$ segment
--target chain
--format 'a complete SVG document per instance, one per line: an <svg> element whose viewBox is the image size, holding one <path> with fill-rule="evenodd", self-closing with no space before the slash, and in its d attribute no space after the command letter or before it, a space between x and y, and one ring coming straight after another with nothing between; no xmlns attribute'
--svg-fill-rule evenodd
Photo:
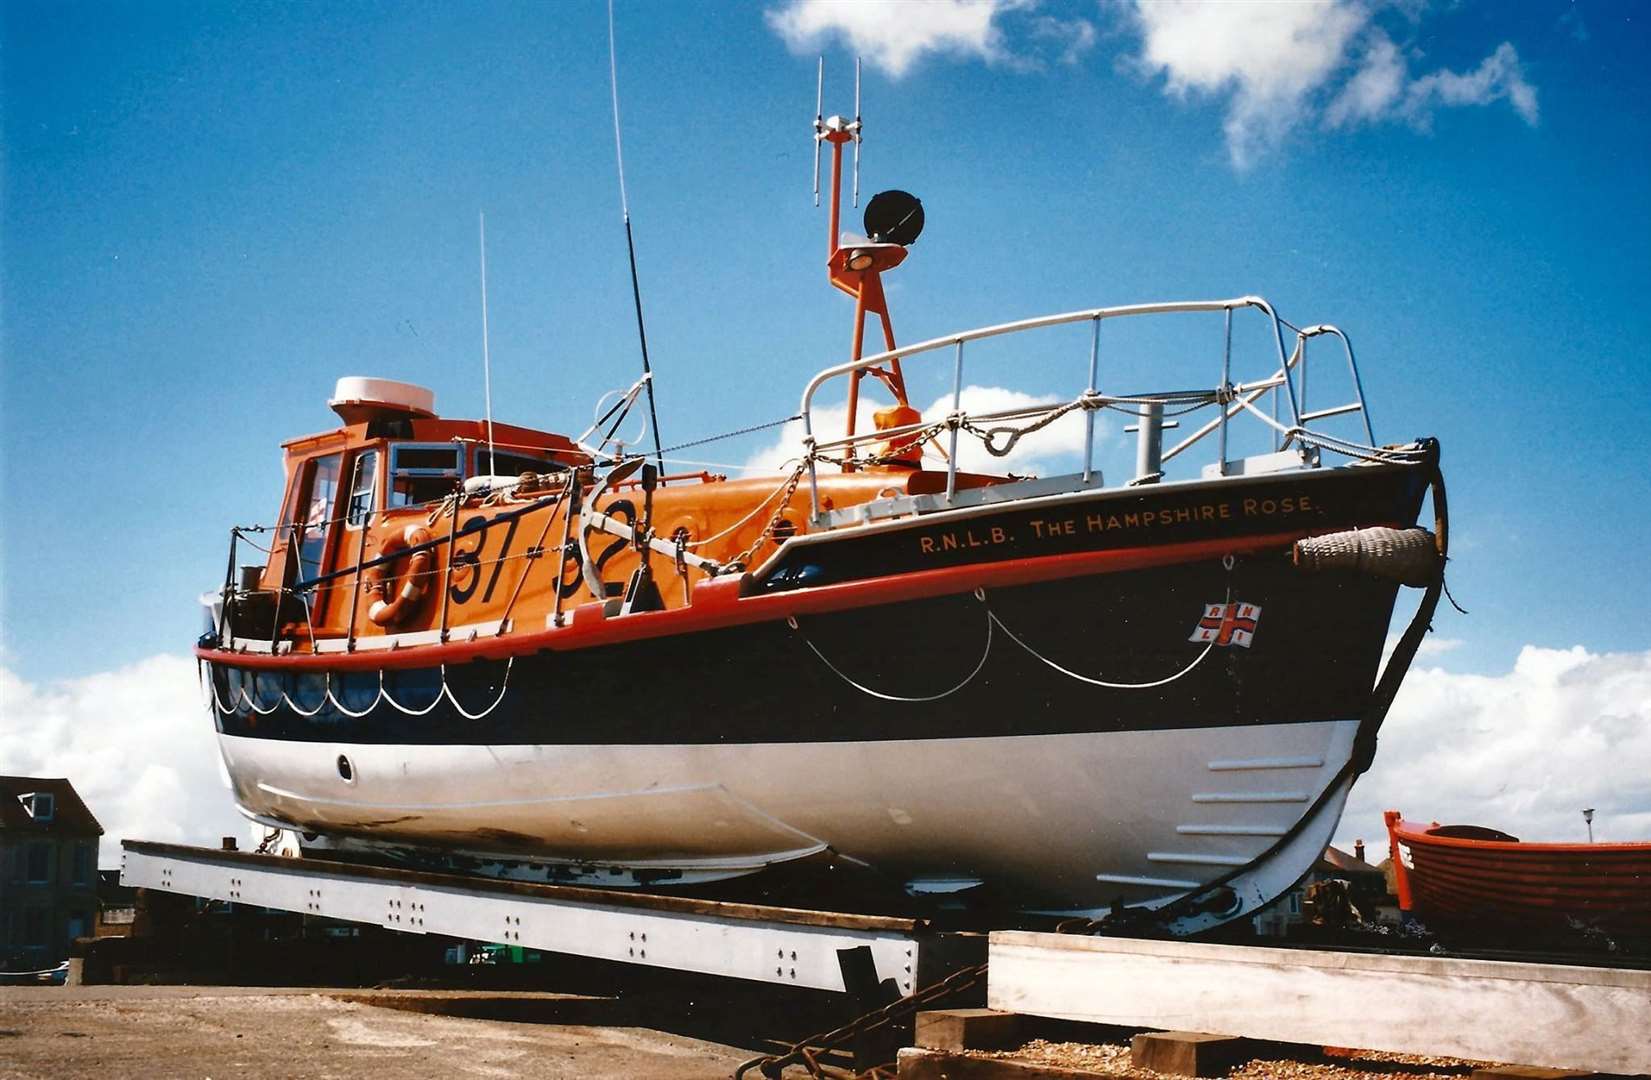
<svg viewBox="0 0 1651 1080"><path fill-rule="evenodd" d="M859 1037L884 1028L919 1011L961 994L979 985L987 974L987 964L982 963L958 971L886 1006L865 1014L836 1029L800 1040L779 1055L766 1055L743 1062L733 1073L734 1080L743 1080L752 1069L768 1080L778 1080L787 1067L800 1064L814 1080L841 1080L844 1076L857 1080L895 1080L894 1063L888 1062L857 1073L847 1073L834 1069L829 1072L817 1057L849 1044Z"/></svg>
<svg viewBox="0 0 1651 1080"><path fill-rule="evenodd" d="M795 493L807 465L806 461L800 463L789 479L771 517L750 546L734 558L723 565L730 569L736 567L746 569L758 550L767 540L783 519L790 500Z"/></svg>
<svg viewBox="0 0 1651 1080"><path fill-rule="evenodd" d="M1001 425L988 428L982 428L970 422L960 414L957 421L961 429L979 438L988 452L997 457L1008 456L1020 439L1046 427L1070 412L1085 407L1084 399L1078 399L1051 410L1029 425L1018 428L1011 425ZM1008 440L1001 448L994 443L994 438L1001 433L1008 433Z"/></svg>
<svg viewBox="0 0 1651 1080"><path fill-rule="evenodd" d="M787 417L765 423L759 424L688 442L678 444L663 450L661 454L670 454L683 450L783 425L802 418L801 414L794 414Z"/></svg>

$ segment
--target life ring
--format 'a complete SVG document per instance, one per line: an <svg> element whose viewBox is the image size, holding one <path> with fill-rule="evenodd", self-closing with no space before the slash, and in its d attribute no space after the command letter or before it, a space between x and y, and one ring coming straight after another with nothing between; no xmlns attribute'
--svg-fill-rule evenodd
<svg viewBox="0 0 1651 1080"><path fill-rule="evenodd" d="M368 572L372 579L366 588L378 596L367 611L371 621L380 626L389 627L401 622L410 616L428 592L433 561L431 550L424 548L410 555L404 574L394 573L394 561L383 562ZM421 525L409 525L401 533L390 535L383 543L381 554L386 560L393 560L401 551L429 543L432 539L430 532ZM401 581L399 593L395 585Z"/></svg>

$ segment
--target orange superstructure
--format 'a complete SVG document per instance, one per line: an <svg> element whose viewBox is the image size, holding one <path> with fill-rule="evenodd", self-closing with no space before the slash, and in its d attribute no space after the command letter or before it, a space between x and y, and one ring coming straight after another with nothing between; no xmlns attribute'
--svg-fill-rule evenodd
<svg viewBox="0 0 1651 1080"><path fill-rule="evenodd" d="M421 633L420 644L439 645L484 625L491 636L558 625L575 606L621 600L646 562L658 599L637 610L678 609L691 603L694 589L716 573L737 573L758 563L786 539L809 531L809 506L794 481L797 474L733 480L712 472L594 481L589 453L564 436L496 422L490 452L484 423L415 416L393 402L353 406L354 423L285 443L286 488L266 563L239 601L238 634L277 641L287 656L329 650L325 644L342 640L346 651L374 646L373 638ZM829 511L877 499L939 491L943 476L901 464L877 465L819 479L823 506ZM966 475L963 486L978 486L1000 478ZM309 595L308 604L290 601L299 592ZM255 634L262 614L269 633Z"/></svg>

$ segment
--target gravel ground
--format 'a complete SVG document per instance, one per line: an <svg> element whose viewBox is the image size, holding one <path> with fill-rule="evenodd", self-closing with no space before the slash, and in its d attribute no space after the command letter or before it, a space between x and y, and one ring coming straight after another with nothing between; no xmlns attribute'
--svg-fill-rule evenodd
<svg viewBox="0 0 1651 1080"><path fill-rule="evenodd" d="M1355 1050L1326 1053L1320 1060L1256 1058L1229 1073L1229 1080L1400 1080L1459 1080L1470 1075L1476 1063L1459 1059ZM992 1057L1076 1069L1088 1069L1108 1075L1143 1080L1186 1080L1182 1078L1131 1066L1131 1046L1126 1042L1094 1044L1035 1040L1012 1052L974 1052L972 1056Z"/></svg>
<svg viewBox="0 0 1651 1080"><path fill-rule="evenodd" d="M381 1076L451 1080L466 1077L576 1077L594 1080L724 1080L752 1051L635 1025L634 1010L611 999L547 993L444 995L466 1017L407 1011L431 996L423 991L371 991L375 998L400 998L392 1009L341 999L337 992L205 987L0 988L0 1080L48 1080L95 1075L114 1080L145 1078L347 1078ZM531 1018L531 1022L484 1018L488 1014Z"/></svg>

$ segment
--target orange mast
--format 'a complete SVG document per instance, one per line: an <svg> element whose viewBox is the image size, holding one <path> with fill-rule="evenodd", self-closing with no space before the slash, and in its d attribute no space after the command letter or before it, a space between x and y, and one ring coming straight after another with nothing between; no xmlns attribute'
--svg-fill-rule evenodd
<svg viewBox="0 0 1651 1080"><path fill-rule="evenodd" d="M855 204L858 204L858 149L863 125L859 113L859 65L856 61L856 114L852 122L837 114L825 119L818 108L823 102L823 58L820 67L820 92L815 123L816 155L816 198L819 143L824 142L831 145L831 187L828 220L828 279L831 285L856 298L850 360L859 361L864 355L865 321L868 313L875 313L880 319L886 351L895 349L896 343L880 274L903 263L907 253L904 245L840 232L840 210L844 145L852 141L856 150ZM857 422L860 381L867 373L877 376L897 399L891 410L882 410L877 414L878 429L916 422L922 417L910 406L899 361L894 359L887 368L877 367L855 371L849 381L846 434L853 436ZM854 471L854 452L851 446L843 471Z"/></svg>

